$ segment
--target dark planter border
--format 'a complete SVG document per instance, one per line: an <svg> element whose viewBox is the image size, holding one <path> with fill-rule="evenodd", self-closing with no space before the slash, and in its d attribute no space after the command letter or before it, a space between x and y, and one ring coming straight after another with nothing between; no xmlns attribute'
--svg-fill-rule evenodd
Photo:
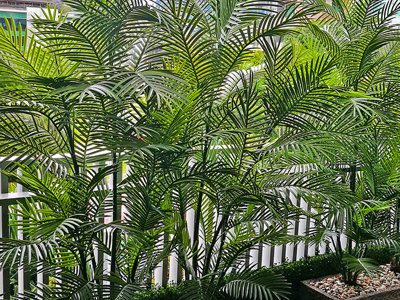
<svg viewBox="0 0 400 300"><path fill-rule="evenodd" d="M326 276L324 277L310 280L306 280L301 282L300 290L301 300L338 300L339 298L334 297L311 285L310 282L326 278L333 277L331 276ZM347 300L372 300L376 299L383 300L400 300L400 285L396 287L387 288L383 290L372 293L366 295L349 298Z"/></svg>

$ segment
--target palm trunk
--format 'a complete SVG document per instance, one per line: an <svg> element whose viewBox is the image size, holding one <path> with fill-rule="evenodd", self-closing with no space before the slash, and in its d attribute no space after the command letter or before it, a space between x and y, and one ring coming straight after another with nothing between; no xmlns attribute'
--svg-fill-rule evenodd
<svg viewBox="0 0 400 300"><path fill-rule="evenodd" d="M199 275L198 268L198 262L199 238L199 234L201 215L202 210L201 210L203 198L203 193L202 191L204 187L204 183L202 182L200 186L200 191L198 195L196 211L195 218L193 238L193 253L194 251L193 260L193 269L195 273L196 276ZM208 141L206 141L205 145L204 145L202 158L203 162L205 162L207 158L207 156L209 145ZM209 132L209 128L210 127L206 126L206 132Z"/></svg>
<svg viewBox="0 0 400 300"><path fill-rule="evenodd" d="M113 190L113 196L112 200L113 200L112 204L113 206L112 211L113 221L119 220L121 216L118 216L118 193L117 188L118 180L117 175L118 177L118 168L116 167L117 161L117 156L115 152L112 155L112 162L115 168L117 169L114 169L113 174L112 186ZM117 252L118 244L117 246L118 236L118 230L114 230L112 238L111 260L111 275L115 274L115 273L117 269Z"/></svg>

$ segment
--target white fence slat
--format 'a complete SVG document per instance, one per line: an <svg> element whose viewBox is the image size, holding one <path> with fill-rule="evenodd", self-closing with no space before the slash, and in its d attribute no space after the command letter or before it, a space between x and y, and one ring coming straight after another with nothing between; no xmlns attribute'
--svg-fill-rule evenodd
<svg viewBox="0 0 400 300"><path fill-rule="evenodd" d="M307 221L306 217L300 217L300 219L298 225L298 235L300 236L304 236L306 232L307 222ZM299 242L297 246L296 260L297 259L298 260L304 257L306 248L305 242ZM303 199L299 199L300 204L300 208L304 210L307 210L307 204Z"/></svg>
<svg viewBox="0 0 400 300"><path fill-rule="evenodd" d="M319 254L321 255L326 253L326 249L327 247L326 243L322 242L322 243L318 245L319 249Z"/></svg>
<svg viewBox="0 0 400 300"><path fill-rule="evenodd" d="M18 267L17 275L18 281L18 294L22 295L24 293L25 287L24 282L25 284L25 279L24 268L22 267ZM23 240L23 232L21 226L18 226L17 229L17 237L19 240ZM22 216L18 215L17 218L18 221L22 221L23 220ZM19 209L21 209L21 206L19 205L17 206L15 206Z"/></svg>
<svg viewBox="0 0 400 300"><path fill-rule="evenodd" d="M162 286L163 276L163 262L160 262L157 266L155 270L154 271L154 284L156 287L160 287Z"/></svg>
<svg viewBox="0 0 400 300"><path fill-rule="evenodd" d="M8 269L1 268L0 271L0 295L3 295L4 299L8 299L10 296L10 273ZM9 236L9 218L8 205L2 205L4 206L0 206L0 220L1 224L0 229L0 237L4 238L8 238Z"/></svg>
<svg viewBox="0 0 400 300"><path fill-rule="evenodd" d="M169 270L169 278L168 283L171 285L177 284L178 282L178 271L179 273L178 258L177 254L175 251L171 253L169 263L170 261Z"/></svg>
<svg viewBox="0 0 400 300"><path fill-rule="evenodd" d="M250 250L250 255L249 262L252 269L258 269L259 265L258 266L259 258L259 247L258 245L256 246ZM256 225L258 226L254 229L257 235L258 234L259 234L261 229L259 225Z"/></svg>
<svg viewBox="0 0 400 300"><path fill-rule="evenodd" d="M282 264L282 254L283 246L281 245L279 245L274 247L274 265L278 265Z"/></svg>
<svg viewBox="0 0 400 300"><path fill-rule="evenodd" d="M262 266L265 267L270 267L271 265L271 258L270 260L271 252L271 246L267 245L264 245L263 247L262 262Z"/></svg>
<svg viewBox="0 0 400 300"><path fill-rule="evenodd" d="M44 264L39 264L37 267L37 279L38 295L40 296L44 296L43 294L43 290L44 286L49 284L49 278L47 273L43 271L44 266L42 265Z"/></svg>

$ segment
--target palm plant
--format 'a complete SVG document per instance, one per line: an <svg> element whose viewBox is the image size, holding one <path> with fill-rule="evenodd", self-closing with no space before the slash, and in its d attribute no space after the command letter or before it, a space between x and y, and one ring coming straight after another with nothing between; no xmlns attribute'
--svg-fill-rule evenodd
<svg viewBox="0 0 400 300"><path fill-rule="evenodd" d="M34 270L37 266L63 284L50 287L46 285L37 287L39 298L106 298L131 297L146 282L152 271L165 254L161 251L154 251L156 241L163 225L150 214L160 214L159 210L151 206L145 211L150 220L143 226L132 223L128 231L137 233L129 235L128 244L142 245L142 254L131 250L131 257L141 262L133 276L117 279L117 260L124 261L124 253L120 254L116 245L119 230L103 223L109 213L117 223L120 195L115 186L120 182L118 162L121 150L113 146L122 133L130 142L129 148L134 152L147 145L139 139L140 126L131 127L138 120L118 115L123 111L128 117L134 114L127 108L141 102L141 98L153 93L153 99L162 95L166 102L171 89L160 83L160 76L173 77L165 72L155 70L149 73L140 71L140 59L133 58L128 47L123 47L125 43L133 43L141 38L136 36L121 40L124 33L116 32L117 19L113 27L108 29L97 43L99 48L88 49L84 57L72 56L73 49L83 50L71 32L69 44L59 44L57 38L64 39L63 31L50 33L52 26L62 24L63 30L79 33L92 16L88 13L86 18L67 20L65 14L49 9L45 12L46 20L38 21L37 33L25 34L11 22L1 32L2 119L1 146L6 161L15 157L7 167L9 176L35 194L34 199L22 204L17 213L24 220L18 223L27 235L24 241L2 240L2 259L5 266L16 264L25 265ZM129 99L119 107L118 96L114 94L104 81L109 75L100 73L114 65L116 69L125 66L125 75L131 77L130 85L133 89ZM109 13L118 6L121 17L130 7L111 4L103 10ZM101 151L113 154L113 164L105 168ZM86 34L92 38L100 38L93 30L105 30L97 23ZM116 40L120 41L118 52L111 61L106 53L111 54ZM125 65L127 58L139 66L138 70L134 71ZM110 264L111 273L104 274L105 267L103 260ZM113 189L105 183L111 175ZM140 6L140 2L131 2L131 7ZM107 35L109 45L103 45ZM64 52L62 47L67 47L70 51ZM100 15L98 22L104 22ZM30 259L24 259L29 252ZM110 259L103 259L108 254Z"/></svg>
<svg viewBox="0 0 400 300"><path fill-rule="evenodd" d="M167 54L174 53L173 60L167 60L167 65L174 72L180 72L192 85L190 91L198 90L197 102L190 107L191 111L179 116L179 122L186 122L184 129L177 130L175 118L173 130L170 129L169 113L162 112L162 123L167 125L168 132L174 131L181 136L176 140L187 141L190 146L186 161L177 169L184 170L187 164L196 169L203 164L218 164L218 168L228 171L222 178L215 176L213 181L203 180L175 188L170 197L177 214L171 219L175 227L173 232L178 244L178 254L188 282L184 295L188 297L214 297L227 294L233 297L241 290L251 295L258 285L249 283L242 271L249 247L256 246L260 243L282 243L289 240L278 235L287 232L287 218L278 218L286 215L291 204L282 194L303 192L312 201L337 208L341 204L351 205L345 195L350 189L335 182L339 172L316 166L343 146L337 141L355 128L358 121L348 114L342 115L351 107L357 109L363 106L342 101L354 98L345 91L339 94L328 85L334 71L335 60L322 55L307 63L295 62L288 48L279 46L279 40L261 37L257 39L266 54L266 78L263 84L256 84L254 79L261 75L237 71L229 67L225 72L220 62L225 60L224 40L216 39L207 31L197 31L190 27L198 42L189 38L186 44L181 32L182 19L192 20L183 13L184 6L176 4L172 10L166 3L159 8L175 15L178 25L163 35L174 34L175 42L172 47L169 40L162 42L162 48ZM205 56L199 68L188 59L188 44L199 53L198 47L210 41L206 52L211 57ZM193 208L195 219L193 231L186 226L187 214ZM218 78L220 67L223 71L221 79L213 81L209 80L212 71L213 78ZM196 75L209 70L207 80ZM236 277L224 276L233 268L236 272ZM232 26L228 26L224 35L229 36ZM328 126L330 120L337 122L334 128ZM269 233L272 223L275 237ZM203 22L201 16L192 22ZM180 47L180 54L174 52ZM317 135L320 139L312 142ZM303 11L292 10L298 14ZM333 146L328 141L336 142Z"/></svg>
<svg viewBox="0 0 400 300"><path fill-rule="evenodd" d="M176 140L188 143L186 159L176 169L179 174L188 164L195 170L204 165L213 166L227 173L213 175L213 179L193 181L182 186L176 186L169 196L175 212L172 218L174 238L178 244L177 250L188 282L183 297L198 298L206 296L210 298L226 295L233 297L255 295L259 298L268 297L267 293L255 294L253 290L269 288L265 284L275 282L267 278L258 283L249 281L248 270L243 271L249 248L264 243L286 243L287 219L281 217L286 215L291 204L283 194L305 192L312 199L333 205L346 201L344 195L347 190L335 184L335 173L309 167L309 162L298 148L327 153L331 151L322 145L310 145L310 136L322 133L314 130L313 125L320 123L321 118L329 119L337 116L344 107L333 90L326 86L325 82L333 70L333 60L321 57L308 64L293 64L292 56L279 46L279 41L264 34L257 37L257 41L264 47L267 63L267 76L264 84L257 84L254 79L261 75L236 70L235 65L225 64L234 53L232 43L245 42L244 55L252 39L247 38L247 34L259 32L253 28L247 31L239 27L234 28L228 20L223 28L215 21L218 17L202 18L210 15L227 11L229 7L205 6L196 18L187 16L187 8L179 3L161 2L159 10L175 17L162 37L160 55L174 53L173 59L165 58L167 66L175 73L179 73L191 84L189 96L195 94L196 100L185 114L181 113L170 119L170 114L162 111L161 122L168 132L179 134ZM292 8L291 13L285 11L276 15L265 15L265 24L289 17L293 14L301 16L308 12ZM187 227L186 222L191 207L194 213L194 231ZM237 276L224 276L233 269ZM242 37L232 38L236 29ZM293 165L298 166L300 171L293 172ZM234 9L232 17L239 18ZM186 124L178 130L180 122ZM183 178L174 172L173 177ZM274 35L282 29L269 33ZM325 133L324 138L328 139L329 135ZM196 37L188 35L185 30Z"/></svg>
<svg viewBox="0 0 400 300"><path fill-rule="evenodd" d="M397 176L398 152L397 120L398 106L397 102L399 85L398 68L399 57L398 30L391 22L400 10L398 1L370 1L357 0L348 2L333 1L331 5L318 0L305 2L319 8L319 22L310 22L308 26L311 34L305 34L300 43L309 49L317 49L326 53L335 60L335 72L330 81L330 85L336 90L348 93L348 107L342 114L353 114L358 123L354 128L357 132L358 136L341 141L347 153L339 152L330 161L331 167L340 169L342 181L348 185L355 200L353 207L348 207L341 210L332 210L318 211L316 218L320 228L317 239L331 242L336 252L339 262L343 264L343 278L346 283L355 284L359 273L377 269L375 263L363 257L367 247L374 245L397 243L396 217L398 190L391 179ZM344 246L340 235L347 236L347 241Z"/></svg>

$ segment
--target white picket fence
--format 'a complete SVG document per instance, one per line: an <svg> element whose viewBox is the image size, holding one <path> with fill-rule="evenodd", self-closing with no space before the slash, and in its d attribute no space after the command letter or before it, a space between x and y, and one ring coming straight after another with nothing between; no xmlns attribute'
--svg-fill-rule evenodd
<svg viewBox="0 0 400 300"><path fill-rule="evenodd" d="M287 262L295 261L303 258L326 253L327 249L327 245L309 245L305 242L295 243L277 246L271 246L262 244L250 250L249 254L249 258L245 263L254 268L269 267L275 265L279 265L286 261ZM10 230L9 223L11 210L16 206L18 201L23 201L33 195L24 191L21 186L17 185L17 191L9 194L9 184L7 176L1 175L0 184L0 237L6 238L10 237ZM180 282L182 279L182 270L178 265L178 261L176 253L172 253L167 260L163 261L154 272L152 281L155 286L163 286ZM299 235L304 235L313 225L312 221L308 218L304 217L296 221L292 221L290 225L290 234ZM9 270L2 269L0 272L0 299L9 299L10 295L10 274ZM29 275L22 267L18 272L17 279L18 293L23 294L25 290L29 288ZM187 212L187 223L190 237L193 238L194 224L194 210L192 209ZM38 267L36 283L40 285L49 283L49 277L40 270L41 267ZM306 210L308 209L307 204L293 194L286 196L295 204ZM104 266L109 268L109 256L97 253L94 255L103 255L104 262ZM105 215L104 222L106 223L112 220L111 216ZM18 239L23 239L22 231L18 231ZM110 190L112 186L112 178L108 178ZM121 172L119 176L125 177L127 175ZM111 164L111 162L107 162L104 164Z"/></svg>

